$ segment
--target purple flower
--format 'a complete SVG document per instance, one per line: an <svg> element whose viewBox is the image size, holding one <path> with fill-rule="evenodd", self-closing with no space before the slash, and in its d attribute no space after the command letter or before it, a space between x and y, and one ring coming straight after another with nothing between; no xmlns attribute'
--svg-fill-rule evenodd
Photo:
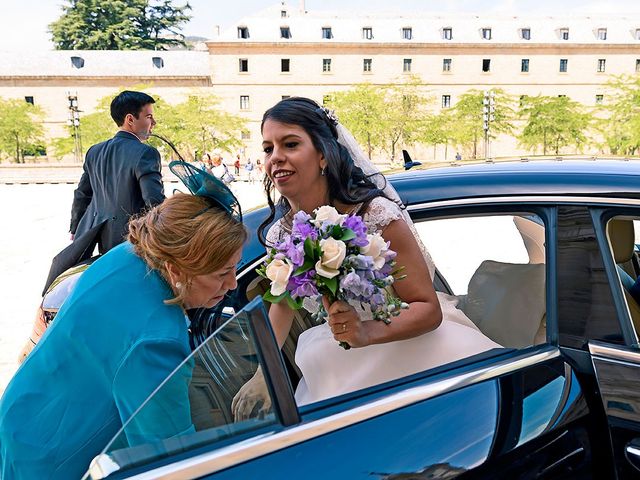
<svg viewBox="0 0 640 480"><path fill-rule="evenodd" d="M371 295L373 292L373 286L365 279L358 274L352 271L340 279L340 289L353 295L359 297L365 297Z"/></svg>
<svg viewBox="0 0 640 480"><path fill-rule="evenodd" d="M352 255L347 258L352 267L358 270L373 270L374 266L373 258L369 256L362 255L363 254Z"/></svg>
<svg viewBox="0 0 640 480"><path fill-rule="evenodd" d="M301 243L295 243L293 238L291 236L287 236L282 242L278 244L276 248L289 259L292 264L296 267L301 266L304 262L304 245Z"/></svg>
<svg viewBox="0 0 640 480"><path fill-rule="evenodd" d="M314 270L310 270L300 275L290 277L287 289L291 294L292 298L303 297L310 297L320 295L313 280L316 272Z"/></svg>
<svg viewBox="0 0 640 480"><path fill-rule="evenodd" d="M316 229L310 222L312 217L305 212L301 210L294 215L292 229L292 234L303 241L307 238L312 238L310 239L315 240L319 237Z"/></svg>
<svg viewBox="0 0 640 480"><path fill-rule="evenodd" d="M357 246L362 247L368 245L367 234L367 227L360 216L354 215L347 217L345 221L343 226L352 230L356 234L356 238L350 241L351 244Z"/></svg>

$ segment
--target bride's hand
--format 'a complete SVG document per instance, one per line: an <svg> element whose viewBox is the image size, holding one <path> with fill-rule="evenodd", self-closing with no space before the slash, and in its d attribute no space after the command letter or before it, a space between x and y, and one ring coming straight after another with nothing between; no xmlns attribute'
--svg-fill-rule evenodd
<svg viewBox="0 0 640 480"><path fill-rule="evenodd" d="M347 343L353 348L363 347L370 344L370 339L366 327L353 307L347 303L339 300L329 304L327 298L323 296L323 305L328 314L328 323L335 339L339 342L343 342Z"/></svg>
<svg viewBox="0 0 640 480"><path fill-rule="evenodd" d="M233 399L231 406L235 421L242 421L250 418L256 404L261 404L257 413L258 417L261 418L269 412L271 408L271 398L261 369L259 366L253 377L244 385L240 389Z"/></svg>

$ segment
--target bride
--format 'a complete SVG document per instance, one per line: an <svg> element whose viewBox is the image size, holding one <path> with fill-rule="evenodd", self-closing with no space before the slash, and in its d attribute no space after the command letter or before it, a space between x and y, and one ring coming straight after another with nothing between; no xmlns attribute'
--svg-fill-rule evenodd
<svg viewBox="0 0 640 480"><path fill-rule="evenodd" d="M437 294L431 284L435 268L396 192L364 155L351 135L330 113L312 100L293 96L283 100L265 112L262 122L263 147L265 154L265 183L271 214L258 231L268 247L278 242L290 231L293 215L301 210L310 214L321 205L332 205L341 213L362 215L370 233L380 232L397 254L396 263L404 267L406 278L394 284L395 293L410 306L388 324L372 320L371 311L340 301L324 305L329 315L327 323L310 328L299 336L295 359L303 377L296 390L295 397L300 406L412 374L485 351L499 346L481 333L474 324L443 295ZM243 387L234 399L232 406L237 418L246 418L257 400L266 400L262 375L259 369L254 378ZM269 316L278 344L282 347L292 326L294 311L283 302L270 305ZM271 197L274 187L281 195L278 206L286 214L269 229L265 240L264 229L275 217L276 206ZM307 299L304 307L313 313L321 305ZM352 348L345 351L337 342L347 342Z"/></svg>

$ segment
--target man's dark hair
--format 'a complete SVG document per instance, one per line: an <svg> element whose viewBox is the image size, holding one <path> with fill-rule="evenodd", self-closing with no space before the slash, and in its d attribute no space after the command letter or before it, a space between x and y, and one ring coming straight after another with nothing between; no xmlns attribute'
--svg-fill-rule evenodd
<svg viewBox="0 0 640 480"><path fill-rule="evenodd" d="M145 105L155 103L154 98L149 95L142 92L125 90L116 96L112 101L110 107L111 118L114 120L118 127L120 127L124 124L124 120L127 114L131 114L137 119L141 110Z"/></svg>

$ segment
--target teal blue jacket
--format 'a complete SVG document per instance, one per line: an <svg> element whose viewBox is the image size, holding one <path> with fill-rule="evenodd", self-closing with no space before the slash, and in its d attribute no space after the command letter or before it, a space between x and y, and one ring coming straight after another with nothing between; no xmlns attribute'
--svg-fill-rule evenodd
<svg viewBox="0 0 640 480"><path fill-rule="evenodd" d="M173 295L167 284L156 271L152 271L133 251L132 245L126 241L99 259L84 272L73 291L42 338L12 379L0 400L0 479L65 479L80 478L88 468L90 462L106 445L132 414L159 385L190 353L186 318L181 307L162 303ZM161 402L131 425L130 445L168 437L192 429L188 397L188 378L182 376L182 385L172 385L165 406ZM162 413L162 409L171 410L171 416Z"/></svg>

